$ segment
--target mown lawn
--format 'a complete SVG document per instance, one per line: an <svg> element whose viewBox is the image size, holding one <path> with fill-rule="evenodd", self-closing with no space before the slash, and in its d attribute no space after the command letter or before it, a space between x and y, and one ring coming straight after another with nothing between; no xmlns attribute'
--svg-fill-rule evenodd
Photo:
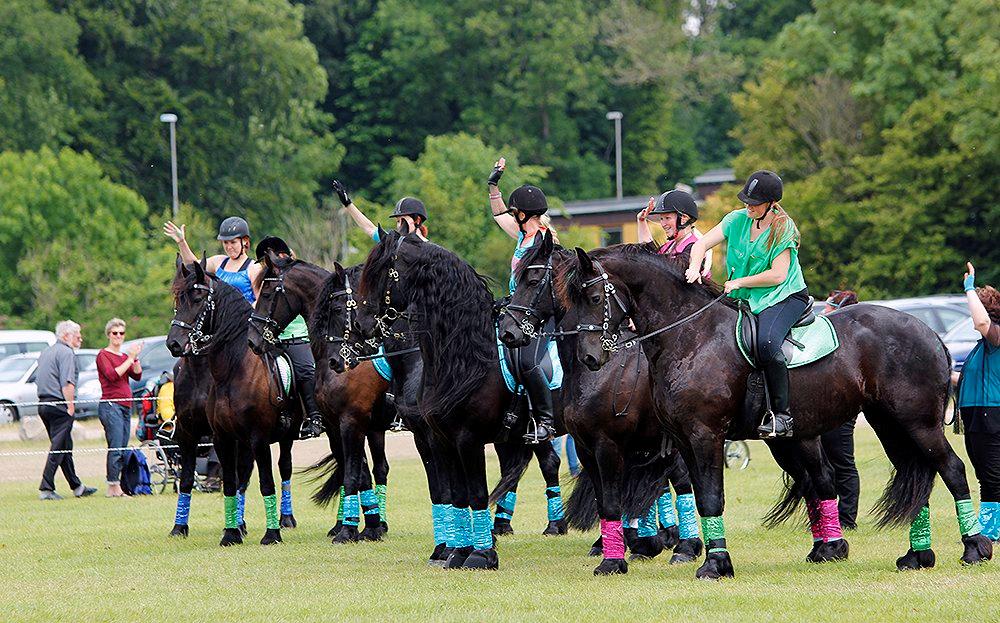
<svg viewBox="0 0 1000 623"><path fill-rule="evenodd" d="M501 540L499 572L446 572L423 563L431 548L426 482L416 460L396 461L391 468L389 500L390 533L383 543L334 546L324 537L334 512L307 503L308 482L295 477L297 530L284 530L284 544L266 548L256 544L263 531L263 511L257 495L248 496L247 517L251 537L241 548L218 548L222 522L222 497L194 494L190 539L178 540L166 536L173 522L174 496L121 500L97 497L43 504L37 500L34 481L0 486L0 619L23 621L218 621L470 620L637 621L999 621L1000 569L995 562L968 569L958 565L961 548L952 503L943 486L937 486L932 503L937 569L917 573L897 574L893 561L908 548L904 529L875 533L868 518L850 535L851 561L817 567L803 562L811 541L803 525L763 531L758 522L777 492L779 472L761 444L753 443L754 458L748 471L727 473L727 530L737 578L719 583L695 581L693 566L668 566L666 555L646 563L633 563L627 576L594 578L595 560L585 556L596 534L573 534L559 538L541 537L545 514L542 480L533 465L522 483L514 523L517 534ZM869 508L887 479L889 465L868 428L858 431L859 466L862 472L863 509Z"/></svg>

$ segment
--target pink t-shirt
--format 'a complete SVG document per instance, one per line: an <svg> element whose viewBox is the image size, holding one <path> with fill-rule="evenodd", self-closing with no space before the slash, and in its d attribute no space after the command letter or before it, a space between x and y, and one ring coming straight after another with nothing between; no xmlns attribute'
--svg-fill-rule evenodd
<svg viewBox="0 0 1000 623"><path fill-rule="evenodd" d="M673 257L682 253L697 241L700 237L696 231L692 231L689 235L680 240L674 239L661 246L658 251L659 254L665 254ZM703 267L702 274L704 278L711 278L711 264L710 255L706 255L706 259Z"/></svg>
<svg viewBox="0 0 1000 623"><path fill-rule="evenodd" d="M103 348L96 357L99 381L102 389L102 400L112 401L127 407L130 403L126 400L132 398L132 394L129 382L129 377L140 381L141 375L135 372L131 365L126 371L124 375L119 376L115 369L127 360L128 356L123 353L117 355Z"/></svg>

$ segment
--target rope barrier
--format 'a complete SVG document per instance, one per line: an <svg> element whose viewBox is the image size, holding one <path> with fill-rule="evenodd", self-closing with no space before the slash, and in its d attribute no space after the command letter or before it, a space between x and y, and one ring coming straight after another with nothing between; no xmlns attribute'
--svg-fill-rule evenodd
<svg viewBox="0 0 1000 623"><path fill-rule="evenodd" d="M74 406L82 404L98 404L103 402L110 403L133 402L140 402L145 400L156 401L168 398L157 396L151 396L149 397L118 398L112 399L88 399L68 401L64 400L19 402L9 402L5 401L0 404L0 409L10 407L38 406L57 405L64 405L72 403Z"/></svg>

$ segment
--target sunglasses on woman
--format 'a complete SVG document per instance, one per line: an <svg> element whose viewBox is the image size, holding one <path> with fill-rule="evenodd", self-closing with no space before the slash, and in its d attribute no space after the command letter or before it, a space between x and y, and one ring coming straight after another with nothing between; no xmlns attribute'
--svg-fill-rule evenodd
<svg viewBox="0 0 1000 623"><path fill-rule="evenodd" d="M119 336L123 336L125 335L125 331L112 331L108 333L111 335Z"/></svg>

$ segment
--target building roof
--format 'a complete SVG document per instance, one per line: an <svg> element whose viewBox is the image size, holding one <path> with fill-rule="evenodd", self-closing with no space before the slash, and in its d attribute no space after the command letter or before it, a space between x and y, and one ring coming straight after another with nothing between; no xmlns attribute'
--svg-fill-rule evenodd
<svg viewBox="0 0 1000 623"><path fill-rule="evenodd" d="M628 212L635 213L642 209L648 201L648 196L631 196L618 200L617 198L585 200L568 202L564 202L564 209L566 214L571 217L593 214L604 214L616 212Z"/></svg>
<svg viewBox="0 0 1000 623"><path fill-rule="evenodd" d="M695 186L711 184L719 184L732 182L736 181L733 168L719 168L708 170L694 178L694 182Z"/></svg>

